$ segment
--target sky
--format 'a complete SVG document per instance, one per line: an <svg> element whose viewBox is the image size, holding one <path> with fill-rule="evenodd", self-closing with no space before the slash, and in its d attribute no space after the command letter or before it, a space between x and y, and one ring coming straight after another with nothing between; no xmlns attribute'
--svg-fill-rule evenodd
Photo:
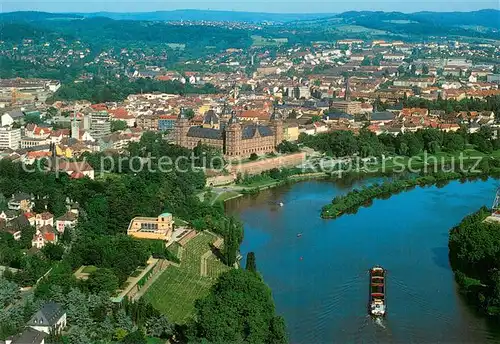
<svg viewBox="0 0 500 344"><path fill-rule="evenodd" d="M469 11L488 8L493 9L500 9L500 0L418 0L414 1L394 0L348 0L267 0L244 0L190 1L148 0L144 1L118 0L89 0L85 1L77 0L0 0L0 11L5 12L30 10L52 12L96 12L100 11L121 12L141 12L182 9L220 10L262 12L287 13L338 13L353 10L373 10L406 12L429 11L447 12L452 11Z"/></svg>

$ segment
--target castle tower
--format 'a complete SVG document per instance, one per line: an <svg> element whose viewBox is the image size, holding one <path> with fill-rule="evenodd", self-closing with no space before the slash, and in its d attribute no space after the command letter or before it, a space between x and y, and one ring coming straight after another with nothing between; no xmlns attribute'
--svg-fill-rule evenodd
<svg viewBox="0 0 500 344"><path fill-rule="evenodd" d="M185 112L184 108L181 108L177 121L174 128L174 135L175 143L180 146L186 147L187 145L187 134L189 130L190 126L189 121L185 113Z"/></svg>
<svg viewBox="0 0 500 344"><path fill-rule="evenodd" d="M235 112L233 112L231 117L227 124L225 131L224 154L230 157L237 157L241 155L242 137L242 127L237 117Z"/></svg>
<svg viewBox="0 0 500 344"><path fill-rule="evenodd" d="M271 117L270 116L271 127L275 136L275 141L274 143L275 147L279 145L284 139L284 133L283 122L281 116L276 110L276 108L274 108Z"/></svg>

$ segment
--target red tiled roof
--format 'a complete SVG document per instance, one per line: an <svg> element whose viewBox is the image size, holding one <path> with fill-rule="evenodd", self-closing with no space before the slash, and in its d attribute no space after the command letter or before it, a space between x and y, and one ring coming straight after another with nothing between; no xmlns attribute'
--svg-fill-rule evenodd
<svg viewBox="0 0 500 344"><path fill-rule="evenodd" d="M42 134L43 131L43 134L50 134L51 130L50 128L38 127L37 126L34 130L34 134L38 135Z"/></svg>
<svg viewBox="0 0 500 344"><path fill-rule="evenodd" d="M263 120L266 120L270 118L270 114L265 111L259 110L245 110L238 116L241 118L255 118Z"/></svg>
<svg viewBox="0 0 500 344"><path fill-rule="evenodd" d="M52 242L56 241L56 237L55 233L44 233L43 235L45 240L51 242Z"/></svg>
<svg viewBox="0 0 500 344"><path fill-rule="evenodd" d="M53 131L51 134L52 137L67 136L71 135L70 134L70 129L58 129L60 130Z"/></svg>
<svg viewBox="0 0 500 344"><path fill-rule="evenodd" d="M162 81L168 81L172 79L171 77L166 75L161 75L163 76L159 76L158 75L157 80Z"/></svg>
<svg viewBox="0 0 500 344"><path fill-rule="evenodd" d="M69 162L63 161L59 163L59 168L62 170L76 172L88 171L92 171L93 169L91 165L84 161L78 162Z"/></svg>
<svg viewBox="0 0 500 344"><path fill-rule="evenodd" d="M98 103L100 104L92 104L91 107L92 109L97 110L106 110L107 108L106 104L102 103Z"/></svg>
<svg viewBox="0 0 500 344"><path fill-rule="evenodd" d="M54 217L54 215L48 212L44 212L39 214L38 214L42 220L46 220Z"/></svg>
<svg viewBox="0 0 500 344"><path fill-rule="evenodd" d="M85 177L85 175L83 173L79 172L73 172L70 176L70 178L75 179L80 179Z"/></svg>
<svg viewBox="0 0 500 344"><path fill-rule="evenodd" d="M159 116L159 119L165 119L176 120L177 118L177 116L173 115L163 115Z"/></svg>

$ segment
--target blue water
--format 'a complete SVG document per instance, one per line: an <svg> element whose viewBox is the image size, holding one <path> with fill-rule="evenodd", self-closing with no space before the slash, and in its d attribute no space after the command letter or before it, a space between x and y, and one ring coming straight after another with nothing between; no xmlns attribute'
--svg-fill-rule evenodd
<svg viewBox="0 0 500 344"><path fill-rule="evenodd" d="M326 181L308 181L231 201L227 205L227 210L237 215L244 223L245 237L242 246L242 254L255 251L258 269L272 290L278 313L285 317L291 343L404 342L426 343L433 342L449 343L497 341L500 337L458 294L448 259L448 231L466 215L485 205L490 207L499 181L491 179L486 181L452 182L442 188L434 187L417 188L394 196L387 200L375 200L371 207L360 209L356 214L343 216L335 220L322 220L319 215L322 206L330 202L335 195L345 193L353 187L372 182L368 180L345 186ZM377 263L388 269L387 303L389 315L380 323L375 323L366 313L368 294L368 269ZM280 201L285 204L282 208L275 204Z"/></svg>

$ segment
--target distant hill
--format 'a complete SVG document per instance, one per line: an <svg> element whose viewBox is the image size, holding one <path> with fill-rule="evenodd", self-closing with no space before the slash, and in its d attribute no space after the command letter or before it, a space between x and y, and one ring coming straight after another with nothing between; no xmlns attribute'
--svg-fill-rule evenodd
<svg viewBox="0 0 500 344"><path fill-rule="evenodd" d="M470 12L422 12L412 13L392 12L370 11L352 11L346 12L329 17L293 22L294 25L320 29L326 27L338 28L354 26L361 27L388 34L393 34L405 37L419 38L440 36L444 37L459 36L475 38L480 38L500 40L500 10L481 10Z"/></svg>
<svg viewBox="0 0 500 344"><path fill-rule="evenodd" d="M230 11L187 10L175 10L173 11L139 12L131 13L106 12L84 13L78 13L78 15L86 17L106 17L117 20L135 20L158 21L178 21L182 20L189 21L217 21L240 22L254 23L269 22L281 23L294 21L316 19L332 16L333 14L321 14L307 13L303 14L299 13L295 14L279 13L242 12Z"/></svg>
<svg viewBox="0 0 500 344"><path fill-rule="evenodd" d="M421 12L411 13L371 11L352 11L339 14L333 17L357 23L370 23L375 24L381 22L392 24L413 24L418 23L442 27L449 26L453 26L474 25L500 29L500 10L487 9L478 11L466 12Z"/></svg>
<svg viewBox="0 0 500 344"><path fill-rule="evenodd" d="M102 17L118 20L163 21L178 21L182 20L191 21L222 21L255 23L264 22L287 23L293 22L298 23L302 21L317 22L329 21L333 18L352 23L363 23L370 22L374 23L385 22L402 24L406 22L411 23L431 24L437 26L453 26L474 25L500 29L500 10L486 9L472 12L420 12L412 13L369 11L350 11L338 14L330 13L274 13L252 12L193 10L183 10L123 13L119 12L67 13L54 13L27 11L0 13L0 20L9 21L25 21L56 20Z"/></svg>
<svg viewBox="0 0 500 344"><path fill-rule="evenodd" d="M80 19L84 17L76 14L60 13L55 13L32 11L18 11L16 12L12 12L0 13L0 20L4 21L15 22L27 22L47 20L60 19L60 20L67 19Z"/></svg>
<svg viewBox="0 0 500 344"><path fill-rule="evenodd" d="M191 28L184 26L165 25L158 22L187 20L194 21L224 21L253 23L272 22L281 25L264 27L258 34L273 38L285 38L292 44L310 43L312 41L328 41L343 38L361 37L365 39L380 38L384 36L418 40L430 37L467 37L475 39L489 39L500 40L500 10L485 10L470 12L422 12L412 13L361 11L351 11L338 14L291 14L190 10L178 10L138 13L115 13L111 12L75 13L20 12L0 13L0 39L17 41L19 37L32 38L58 34L86 38L96 43L95 37L102 39L130 41L148 41L176 43L188 43L201 49L206 46L229 47L247 47L251 45L252 30L236 30L232 28L222 27L208 29L207 26Z"/></svg>
<svg viewBox="0 0 500 344"><path fill-rule="evenodd" d="M451 26L468 25L474 25L495 28L500 29L500 10L486 9L472 12L447 12L443 13L437 12L419 12L411 14L411 17L436 24Z"/></svg>

